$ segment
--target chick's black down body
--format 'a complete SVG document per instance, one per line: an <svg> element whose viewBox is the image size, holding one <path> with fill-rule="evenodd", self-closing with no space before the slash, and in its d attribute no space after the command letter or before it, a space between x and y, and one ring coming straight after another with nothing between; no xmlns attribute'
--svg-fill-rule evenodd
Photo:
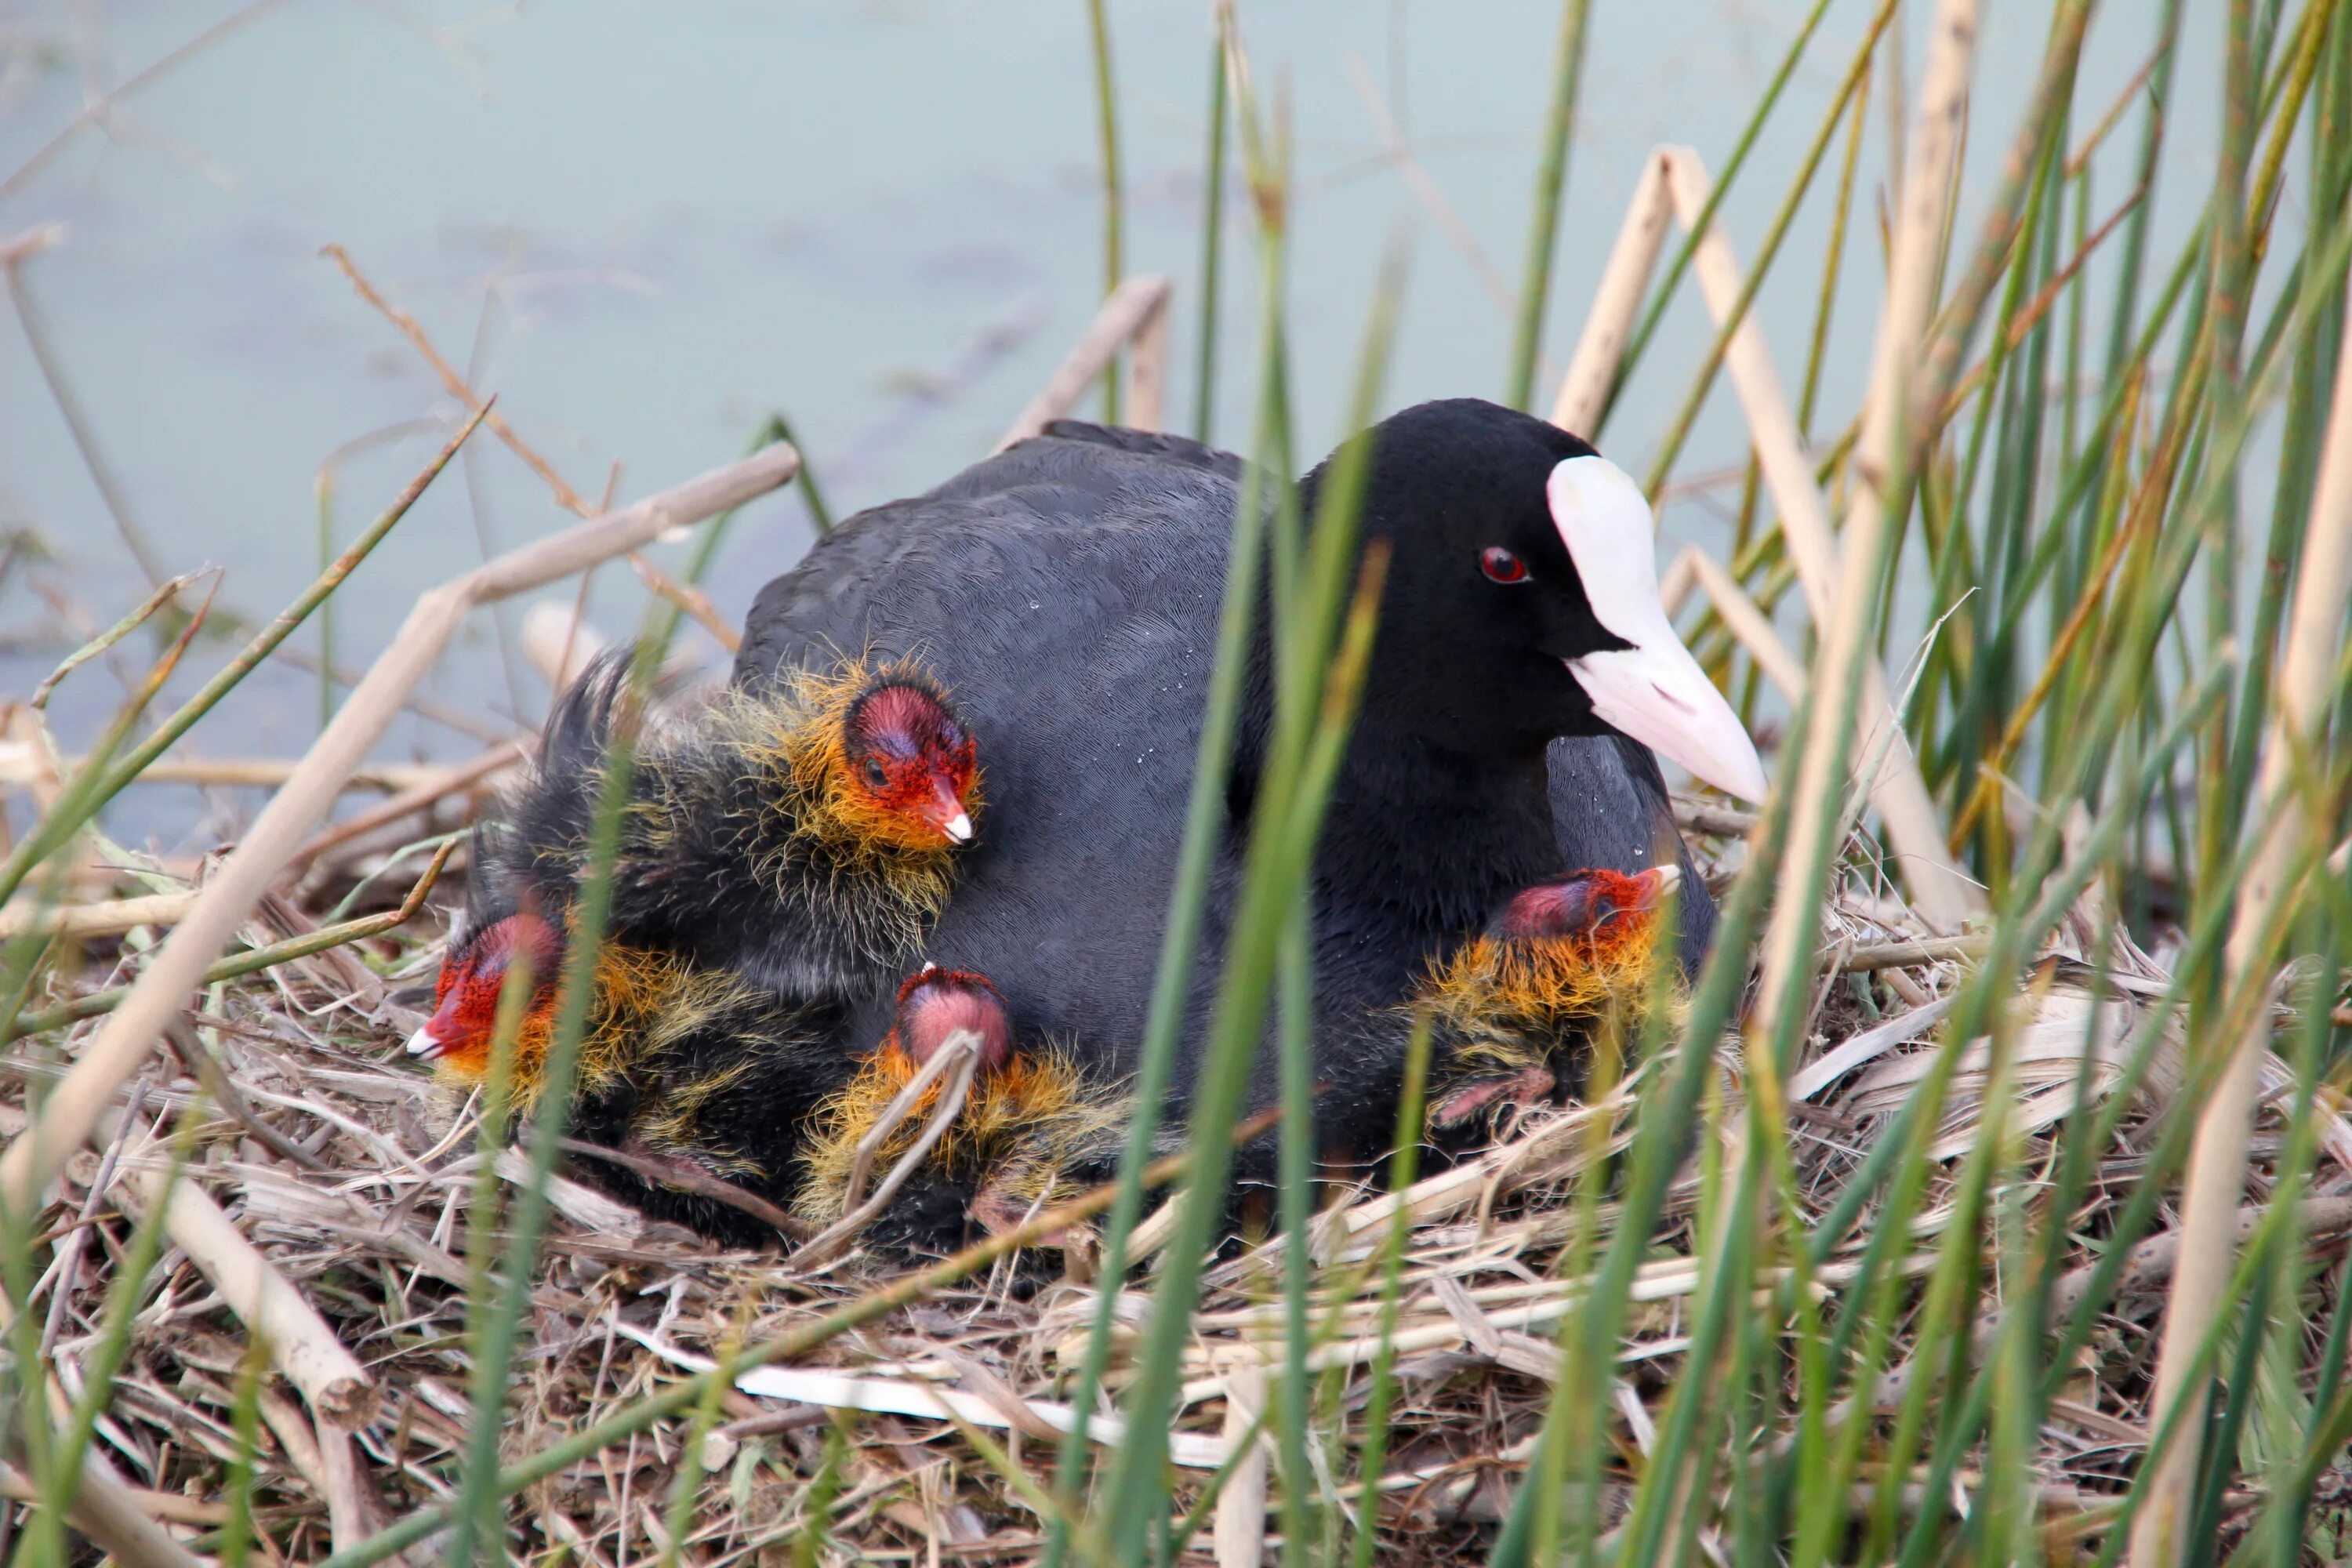
<svg viewBox="0 0 2352 1568"><path fill-rule="evenodd" d="M988 751L990 814L925 956L992 977L1006 996L1017 1038L1058 1040L1110 1079L1135 1068L1181 845L1218 621L1241 462L1189 440L1062 422L920 497L872 509L842 525L757 597L735 676L756 688L782 669L858 651L921 657ZM1364 528L1398 543L1361 714L1337 784L1315 864L1316 1044L1322 1144L1370 1154L1391 1142L1403 1044L1392 1012L1425 969L1524 888L1590 864L1634 870L1680 848L1657 766L1646 750L1599 726L1559 660L1585 648L1526 649L1511 639L1601 639L1579 587L1544 607L1558 624L1515 626L1475 596L1478 545L1503 542L1573 578L1541 499L1549 467L1592 448L1550 426L1465 399L1412 409L1379 427ZM1188 1011L1178 1092L1186 1092L1215 989L1269 715L1263 615ZM1703 952L1714 916L1697 876L1685 874L1684 953ZM851 1049L871 1045L887 1029L892 994L880 987L852 1011ZM1250 1092L1253 1109L1276 1098L1276 1063L1262 1049ZM1486 513L1510 512L1511 536L1488 538ZM1244 1180L1271 1156L1264 1146L1242 1161Z"/></svg>
<svg viewBox="0 0 2352 1568"><path fill-rule="evenodd" d="M751 918L759 889L743 873L741 847L703 822L672 823L656 850L645 842L643 816L625 814L575 1089L565 1113L572 1139L727 1182L780 1208L790 1205L798 1184L795 1133L856 1069L840 1047L847 994L856 981L878 984L883 973L849 942L796 917L771 936L771 944L794 940L818 955L798 972L800 989L777 988L735 962L734 935L779 926L772 902ZM539 753L497 816L476 826L464 924L476 932L524 911L570 933L582 891L604 772L624 716L628 650L600 656L558 700L543 727ZM620 1163L583 1153L569 1162L572 1173L652 1215L738 1246L773 1246L776 1227L692 1187L661 1182ZM667 756L669 773L698 768L724 784L734 777L692 738ZM658 775L650 767L635 771L633 799L645 805ZM680 918L696 895L713 905L700 921Z"/></svg>
<svg viewBox="0 0 2352 1568"><path fill-rule="evenodd" d="M543 728L540 761L507 805L508 824L488 850L495 872L553 909L575 898L589 868L594 817L614 739L635 742L608 894L606 931L613 939L663 947L704 966L722 967L794 1002L846 1004L902 975L918 952L924 911L911 906L887 864L917 858L887 848L862 857L822 836L795 831L807 788L783 757L784 731L826 721L795 699L770 691L767 701L718 701L646 738L628 712L631 648L601 652L558 698Z"/></svg>

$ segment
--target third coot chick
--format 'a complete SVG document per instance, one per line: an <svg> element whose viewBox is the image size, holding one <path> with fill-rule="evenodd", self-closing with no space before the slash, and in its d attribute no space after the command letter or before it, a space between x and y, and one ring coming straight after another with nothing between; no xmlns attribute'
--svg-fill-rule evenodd
<svg viewBox="0 0 2352 1568"><path fill-rule="evenodd" d="M1490 1121L1496 1112L1528 1106L1580 1088L1585 1064L1604 1040L1628 1056L1661 979L1660 967L1673 963L1659 918L1680 879L1676 867L1664 866L1633 875L1592 868L1519 893L1488 928L1432 972L1414 999L1431 1014L1432 1058L1427 1123L1439 1135Z"/></svg>
<svg viewBox="0 0 2352 1568"><path fill-rule="evenodd" d="M979 1037L979 1066L963 1108L868 1232L868 1240L887 1247L927 1253L947 1252L969 1240L974 1227L994 1234L1114 1174L1132 1105L1119 1086L1096 1081L1066 1052L1034 1042L1015 1042L1003 997L984 975L931 968L908 976L899 989L890 1034L852 1082L817 1111L798 1206L814 1223L831 1223L845 1212L856 1152L881 1112L948 1041L966 1030ZM943 1090L935 1084L880 1147L876 1173L887 1171L912 1148Z"/></svg>

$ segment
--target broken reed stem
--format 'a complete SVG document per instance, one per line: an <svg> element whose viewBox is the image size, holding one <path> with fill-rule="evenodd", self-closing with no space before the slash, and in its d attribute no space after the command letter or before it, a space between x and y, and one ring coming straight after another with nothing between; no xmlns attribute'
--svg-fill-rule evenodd
<svg viewBox="0 0 2352 1568"><path fill-rule="evenodd" d="M2347 312L2330 415L2277 682L2275 709L2249 823L2262 836L2248 875L2236 888L2234 921L2224 960L2230 994L2258 982L2254 967L2264 960L2263 931L2302 873L2327 847L2327 804L2309 797L2312 773L2326 737L2347 596L2352 596L2352 312ZM2154 1422L2170 1420L2177 1405L2189 1433L2201 1432L2206 1380L2189 1377L2188 1363L2217 1314L2233 1258L2233 1219L2243 1193L2260 1064L2267 1042L2267 1020L2258 1014L2232 1044L2229 1067L2200 1112L2186 1173L2180 1246L2190 1263L2173 1276L2151 1407ZM2167 1568L2182 1552L2200 1445L2183 1440L2168 1452L2133 1528L2131 1558L2137 1568Z"/></svg>
<svg viewBox="0 0 2352 1568"><path fill-rule="evenodd" d="M1668 148L1654 147L1644 163L1549 416L1550 423L1580 437L1593 428L1605 410L1647 285L1655 266L1674 211L1666 192Z"/></svg>
<svg viewBox="0 0 2352 1568"><path fill-rule="evenodd" d="M197 902L43 1106L37 1120L0 1155L0 1204L27 1211L67 1158L90 1136L116 1090L145 1059L162 1029L285 865L322 818L349 774L380 739L406 696L434 666L469 611L578 572L782 486L798 468L797 451L782 444L615 512L587 521L504 554L421 595L402 629L203 890Z"/></svg>
<svg viewBox="0 0 2352 1568"><path fill-rule="evenodd" d="M1139 275L1124 280L1106 300L1064 360L997 443L997 451L1041 433L1047 423L1069 415L1093 381L1113 364L1122 345L1139 336L1154 317L1165 311L1172 289L1171 280L1161 275Z"/></svg>
<svg viewBox="0 0 2352 1568"><path fill-rule="evenodd" d="M136 1197L134 1210L149 1211L162 1202L166 1235L201 1271L234 1313L320 1419L343 1431L357 1431L373 1419L380 1401L373 1380L324 1320L205 1193L163 1171L124 1160L116 1187Z"/></svg>
<svg viewBox="0 0 2352 1568"><path fill-rule="evenodd" d="M1816 659L1802 755L1794 779L1784 773L1776 787L1793 793L1788 858L1766 935L1759 994L1745 1039L1750 1056L1779 1052L1781 1040L1795 1038L1810 984L1820 900L1843 805L1849 740L1874 630L1890 502L1899 499L1885 487L1908 485L1907 404L1914 357L1930 316L1949 174L1957 152L1975 37L1975 0L1944 0L1937 14L1919 97L1917 130L1905 179L1891 271L1857 453L1862 465L1842 543L1843 567Z"/></svg>

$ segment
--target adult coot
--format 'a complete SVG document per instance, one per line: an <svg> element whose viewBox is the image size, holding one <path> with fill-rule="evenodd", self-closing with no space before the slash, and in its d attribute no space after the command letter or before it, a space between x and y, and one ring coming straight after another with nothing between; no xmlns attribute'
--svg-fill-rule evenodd
<svg viewBox="0 0 2352 1568"><path fill-rule="evenodd" d="M1360 716L1337 783L1316 863L1317 1044L1326 1141L1362 1150L1383 1145L1392 1124L1398 1048L1390 1011L1422 975L1524 889L1586 866L1647 867L1675 837L1649 744L1734 794L1760 794L1761 764L1736 717L1676 638L1658 600L1651 514L1635 486L1584 441L1544 422L1479 400L1417 405L1375 427L1362 533L1389 539L1393 552ZM1186 810L1240 472L1239 459L1190 441L1064 422L918 496L852 518L760 594L749 617L735 679L756 690L794 668L850 655L921 658L989 750L989 818L926 951L938 964L987 974L1003 990L1018 1036L1065 1041L1093 1071L1128 1070L1139 1044ZM1216 867L1185 1038L1203 1032L1268 727L1263 624L1229 791L1228 851ZM877 985L854 1020L845 1048L868 1047L887 1031L896 990ZM1712 919L1696 876L1685 876L1686 941L1695 952ZM1252 1101L1273 1101L1276 1064L1263 1052ZM1301 481L1310 511L1324 468Z"/></svg>

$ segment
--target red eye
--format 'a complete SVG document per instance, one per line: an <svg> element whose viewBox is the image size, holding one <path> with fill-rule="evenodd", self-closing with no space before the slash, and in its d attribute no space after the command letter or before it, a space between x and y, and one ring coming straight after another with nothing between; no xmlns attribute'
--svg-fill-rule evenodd
<svg viewBox="0 0 2352 1568"><path fill-rule="evenodd" d="M1525 581L1529 574L1525 562L1512 552L1498 546L1484 549L1480 560L1482 571L1488 579L1498 584L1510 584Z"/></svg>

